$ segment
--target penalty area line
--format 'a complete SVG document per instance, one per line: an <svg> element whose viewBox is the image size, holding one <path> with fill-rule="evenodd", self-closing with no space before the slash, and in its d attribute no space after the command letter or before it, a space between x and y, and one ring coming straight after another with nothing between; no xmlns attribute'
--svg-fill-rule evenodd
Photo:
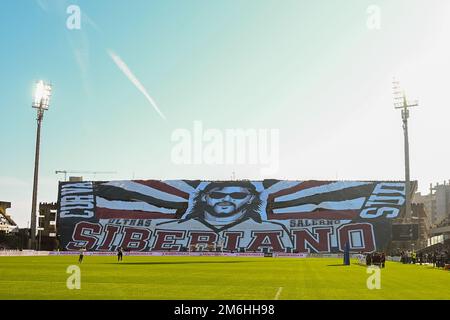
<svg viewBox="0 0 450 320"><path fill-rule="evenodd" d="M280 287L277 292L275 296L274 300L278 300L281 293L283 289L283 287Z"/></svg>

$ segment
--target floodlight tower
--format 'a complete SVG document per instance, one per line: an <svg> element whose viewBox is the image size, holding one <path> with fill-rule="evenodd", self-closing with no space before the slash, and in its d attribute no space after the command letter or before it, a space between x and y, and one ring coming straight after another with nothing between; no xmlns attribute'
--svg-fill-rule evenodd
<svg viewBox="0 0 450 320"><path fill-rule="evenodd" d="M31 248L34 249L36 248L36 208L37 202L38 180L39 159L40 143L40 139L41 123L43 119L44 111L48 110L52 88L50 84L43 82L45 81L39 80L36 85L32 107L37 109L37 130L36 139L35 156L34 171L33 192L32 199L31 222Z"/></svg>
<svg viewBox="0 0 450 320"><path fill-rule="evenodd" d="M394 105L395 109L402 109L401 112L403 122L404 140L405 166L405 195L406 207L405 218L408 222L412 216L411 210L410 188L410 177L409 154L408 125L409 111L408 109L411 107L418 106L418 101L407 101L406 95L404 91L400 89L399 81L393 80L393 85Z"/></svg>

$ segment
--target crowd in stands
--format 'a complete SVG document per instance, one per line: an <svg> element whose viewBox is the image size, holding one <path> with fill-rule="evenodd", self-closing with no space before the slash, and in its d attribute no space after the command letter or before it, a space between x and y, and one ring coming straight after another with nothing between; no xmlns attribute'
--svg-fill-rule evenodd
<svg viewBox="0 0 450 320"><path fill-rule="evenodd" d="M449 225L450 225L450 218L445 218L445 219L440 222L440 223L436 225L437 228L441 227L445 227Z"/></svg>

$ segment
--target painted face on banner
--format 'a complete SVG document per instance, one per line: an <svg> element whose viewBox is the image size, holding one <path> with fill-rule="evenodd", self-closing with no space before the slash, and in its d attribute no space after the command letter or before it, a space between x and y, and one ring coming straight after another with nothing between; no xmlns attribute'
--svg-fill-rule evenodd
<svg viewBox="0 0 450 320"><path fill-rule="evenodd" d="M205 201L208 208L208 212L212 215L219 217L227 217L232 216L239 212L248 204L253 200L254 196L248 189L241 187L221 187L211 189L207 194L205 194L202 200Z"/></svg>

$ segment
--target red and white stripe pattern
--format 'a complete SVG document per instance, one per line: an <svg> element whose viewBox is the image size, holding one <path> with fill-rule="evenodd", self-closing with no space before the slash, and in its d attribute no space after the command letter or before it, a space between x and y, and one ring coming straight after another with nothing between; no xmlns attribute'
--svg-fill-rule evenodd
<svg viewBox="0 0 450 320"><path fill-rule="evenodd" d="M356 218L375 186L373 182L337 181L314 181L309 181L299 182L295 185L278 191L268 195L267 212L268 219L338 219L343 220Z"/></svg>
<svg viewBox="0 0 450 320"><path fill-rule="evenodd" d="M373 190L376 184L372 182L344 181L279 181L265 187L261 183L253 182L263 201L262 216L265 209L268 220L299 219L333 219L346 220L356 218ZM131 181L113 181L97 184L95 188L96 200L96 217L102 219L118 218L139 219L178 219L187 213L190 202L197 191L203 189L209 182L202 182L198 184L181 180L166 181L148 180L135 180Z"/></svg>
<svg viewBox="0 0 450 320"><path fill-rule="evenodd" d="M172 186L170 181L163 182L154 180L135 180L133 181L112 181L100 184L96 188L96 216L100 219L122 218L135 219L175 219L180 217L185 211L188 206L189 193L185 191L191 191L194 189L186 184L181 187L182 180L176 181L177 187Z"/></svg>

